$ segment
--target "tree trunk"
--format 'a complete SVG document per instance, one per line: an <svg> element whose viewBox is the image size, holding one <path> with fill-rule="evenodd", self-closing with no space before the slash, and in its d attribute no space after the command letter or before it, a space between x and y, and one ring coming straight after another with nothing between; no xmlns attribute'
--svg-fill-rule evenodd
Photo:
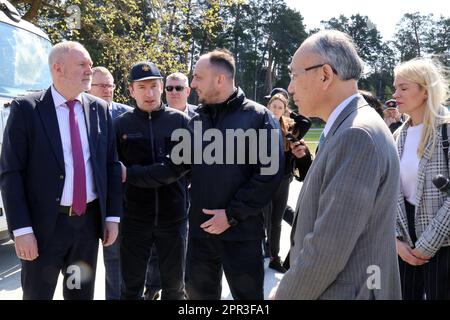
<svg viewBox="0 0 450 320"><path fill-rule="evenodd" d="M265 79L265 87L264 85L265 92L269 92L272 90L273 80L273 52L272 48L273 42L272 36L269 36L267 43L268 57L268 64Z"/></svg>
<svg viewBox="0 0 450 320"><path fill-rule="evenodd" d="M30 1L24 1L27 3L31 3L31 5L30 9L26 12L22 18L22 19L32 22L36 21L40 8L41 10L42 4L42 0L32 0Z"/></svg>

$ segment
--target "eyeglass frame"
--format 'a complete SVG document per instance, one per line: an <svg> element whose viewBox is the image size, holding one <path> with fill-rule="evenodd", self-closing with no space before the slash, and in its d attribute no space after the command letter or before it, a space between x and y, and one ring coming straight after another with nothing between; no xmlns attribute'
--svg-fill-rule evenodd
<svg viewBox="0 0 450 320"><path fill-rule="evenodd" d="M91 88L93 86L99 87L103 89L113 89L113 91L116 87L116 85L115 84L109 85L111 84L91 84Z"/></svg>
<svg viewBox="0 0 450 320"><path fill-rule="evenodd" d="M176 92L181 92L185 90L187 88L184 86L176 85L178 86L167 85L169 86L165 86L165 90L168 92L172 92L175 89ZM170 90L167 88L171 88Z"/></svg>
<svg viewBox="0 0 450 320"><path fill-rule="evenodd" d="M306 68L300 69L303 71L300 73L306 73L307 71L322 67L326 65L329 65L331 68L334 74L338 74L336 69L331 65L328 63L322 63L320 64L314 65ZM298 74L292 73L290 70L290 76L291 80L294 79L297 75Z"/></svg>

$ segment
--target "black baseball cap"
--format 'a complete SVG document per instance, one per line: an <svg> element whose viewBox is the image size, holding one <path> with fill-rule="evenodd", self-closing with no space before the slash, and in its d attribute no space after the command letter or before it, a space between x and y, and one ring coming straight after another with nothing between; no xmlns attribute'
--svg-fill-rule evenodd
<svg viewBox="0 0 450 320"><path fill-rule="evenodd" d="M282 88L278 87L277 88L273 88L270 94L265 96L264 98L269 99L273 97L274 95L279 94L283 94L289 101L289 96L288 91Z"/></svg>
<svg viewBox="0 0 450 320"><path fill-rule="evenodd" d="M148 61L142 61L133 65L129 73L129 81L131 82L135 81L139 81L155 79L163 79L163 77L160 71L157 66L153 63Z"/></svg>
<svg viewBox="0 0 450 320"><path fill-rule="evenodd" d="M391 99L387 101L386 101L384 106L384 110L393 109L397 109L396 99L395 101L395 99Z"/></svg>

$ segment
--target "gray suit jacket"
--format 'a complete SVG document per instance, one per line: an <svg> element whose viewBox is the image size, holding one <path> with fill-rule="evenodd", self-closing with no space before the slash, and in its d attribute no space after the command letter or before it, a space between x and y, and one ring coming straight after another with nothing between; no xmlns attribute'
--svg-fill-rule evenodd
<svg viewBox="0 0 450 320"><path fill-rule="evenodd" d="M362 97L358 95L342 112L335 121L307 175L298 199L296 221L291 237L292 243L290 261L290 268L281 281L275 299L401 299L397 256L395 244L395 229L396 203L399 190L399 160L391 133L381 118L366 102Z"/></svg>

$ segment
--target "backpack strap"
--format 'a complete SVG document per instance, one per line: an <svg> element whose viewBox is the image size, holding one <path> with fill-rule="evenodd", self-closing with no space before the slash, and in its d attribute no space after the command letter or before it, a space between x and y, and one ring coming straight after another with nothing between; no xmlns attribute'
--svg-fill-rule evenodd
<svg viewBox="0 0 450 320"><path fill-rule="evenodd" d="M449 161L448 156L448 152L450 144L448 138L447 128L447 124L445 123L441 125L442 137L442 149L443 149L446 162L446 168L448 168L448 163Z"/></svg>

